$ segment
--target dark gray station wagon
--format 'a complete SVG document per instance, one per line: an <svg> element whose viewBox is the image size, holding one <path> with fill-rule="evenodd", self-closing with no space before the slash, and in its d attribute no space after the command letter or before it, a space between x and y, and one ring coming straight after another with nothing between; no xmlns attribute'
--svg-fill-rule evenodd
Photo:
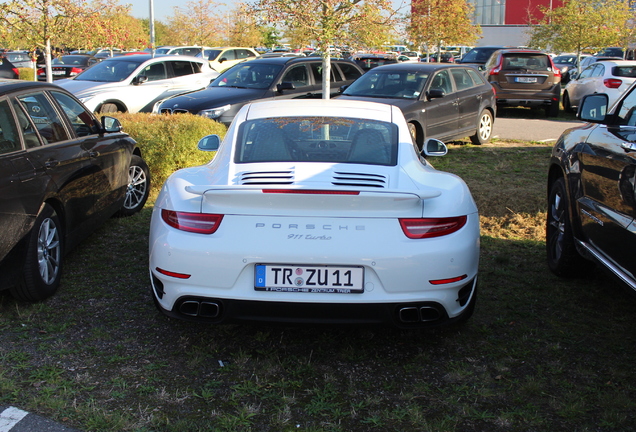
<svg viewBox="0 0 636 432"><path fill-rule="evenodd" d="M108 218L117 213L123 216L130 215L142 209L149 194L149 172L135 141L121 131L120 123L114 118L104 117L99 121L70 93L56 85L24 81L0 82L0 227L0 290L9 289L16 298L27 301L39 301L53 295L59 286L64 254L76 245Z"/></svg>

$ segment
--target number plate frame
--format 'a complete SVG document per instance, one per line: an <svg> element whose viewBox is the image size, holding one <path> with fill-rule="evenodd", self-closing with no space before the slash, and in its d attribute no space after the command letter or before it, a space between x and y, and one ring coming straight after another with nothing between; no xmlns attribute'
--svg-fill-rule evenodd
<svg viewBox="0 0 636 432"><path fill-rule="evenodd" d="M532 83L536 83L538 82L538 78L536 77L515 77L515 82L519 83L523 83L527 84Z"/></svg>
<svg viewBox="0 0 636 432"><path fill-rule="evenodd" d="M364 292L364 266L310 265L274 264L254 264L254 287L256 291L280 292L348 294L360 294Z"/></svg>

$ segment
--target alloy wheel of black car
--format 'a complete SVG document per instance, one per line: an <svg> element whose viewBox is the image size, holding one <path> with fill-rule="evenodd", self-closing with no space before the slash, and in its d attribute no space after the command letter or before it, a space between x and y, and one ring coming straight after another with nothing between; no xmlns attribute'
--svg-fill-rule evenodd
<svg viewBox="0 0 636 432"><path fill-rule="evenodd" d="M490 141L492 135L493 125L493 117L490 111L485 108L480 115L479 122L477 127L476 134L470 137L473 144L478 145L484 144Z"/></svg>
<svg viewBox="0 0 636 432"><path fill-rule="evenodd" d="M581 270L583 259L577 252L573 235L569 213L569 208L564 179L559 177L551 186L549 196L546 230L546 238L547 258L549 267L552 272L559 276L573 276L576 272Z"/></svg>
<svg viewBox="0 0 636 432"><path fill-rule="evenodd" d="M124 204L117 214L120 216L129 216L141 210L145 204L148 198L150 190L150 181L149 168L143 159L136 155L132 155L129 171L129 179Z"/></svg>
<svg viewBox="0 0 636 432"><path fill-rule="evenodd" d="M12 295L21 300L33 302L43 300L53 295L59 286L61 276L63 249L63 239L62 224L54 209L46 203L38 216L28 239L26 259L21 283L11 288Z"/></svg>

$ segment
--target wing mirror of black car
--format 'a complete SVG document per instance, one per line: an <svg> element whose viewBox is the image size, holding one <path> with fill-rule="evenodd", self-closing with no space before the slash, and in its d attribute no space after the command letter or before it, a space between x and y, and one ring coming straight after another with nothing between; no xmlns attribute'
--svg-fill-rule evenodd
<svg viewBox="0 0 636 432"><path fill-rule="evenodd" d="M148 77L144 75L140 75L136 77L135 77L132 82L133 85L138 85L144 83L148 81Z"/></svg>
<svg viewBox="0 0 636 432"><path fill-rule="evenodd" d="M448 153L448 149L446 145L441 141L433 138L428 138L424 144L422 152L423 156L444 156Z"/></svg>
<svg viewBox="0 0 636 432"><path fill-rule="evenodd" d="M344 85L339 88L339 93L343 93L349 86L350 85Z"/></svg>
<svg viewBox="0 0 636 432"><path fill-rule="evenodd" d="M603 123L605 122L609 101L608 95L603 93L597 93L593 94L587 95L582 98L577 114L577 118L583 121L594 123Z"/></svg>
<svg viewBox="0 0 636 432"><path fill-rule="evenodd" d="M283 82L277 85L277 90L278 92L282 92L284 90L294 90L295 88L294 84L291 82Z"/></svg>
<svg viewBox="0 0 636 432"><path fill-rule="evenodd" d="M198 149L204 151L216 151L219 149L221 141L219 135L209 135L200 139L198 143Z"/></svg>
<svg viewBox="0 0 636 432"><path fill-rule="evenodd" d="M444 90L440 89L430 89L427 93L427 99L429 100L437 98L441 98L445 96L445 94Z"/></svg>
<svg viewBox="0 0 636 432"><path fill-rule="evenodd" d="M107 133L114 133L121 132L122 126L119 120L115 118L107 116L101 116L101 122L103 131Z"/></svg>

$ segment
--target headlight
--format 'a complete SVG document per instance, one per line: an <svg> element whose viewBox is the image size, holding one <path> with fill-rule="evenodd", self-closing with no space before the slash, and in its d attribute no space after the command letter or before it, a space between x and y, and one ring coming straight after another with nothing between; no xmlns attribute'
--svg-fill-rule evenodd
<svg viewBox="0 0 636 432"><path fill-rule="evenodd" d="M231 105L224 105L226 106L211 109L207 110L203 110L198 113L199 115L212 119L216 119L226 112L230 109Z"/></svg>

